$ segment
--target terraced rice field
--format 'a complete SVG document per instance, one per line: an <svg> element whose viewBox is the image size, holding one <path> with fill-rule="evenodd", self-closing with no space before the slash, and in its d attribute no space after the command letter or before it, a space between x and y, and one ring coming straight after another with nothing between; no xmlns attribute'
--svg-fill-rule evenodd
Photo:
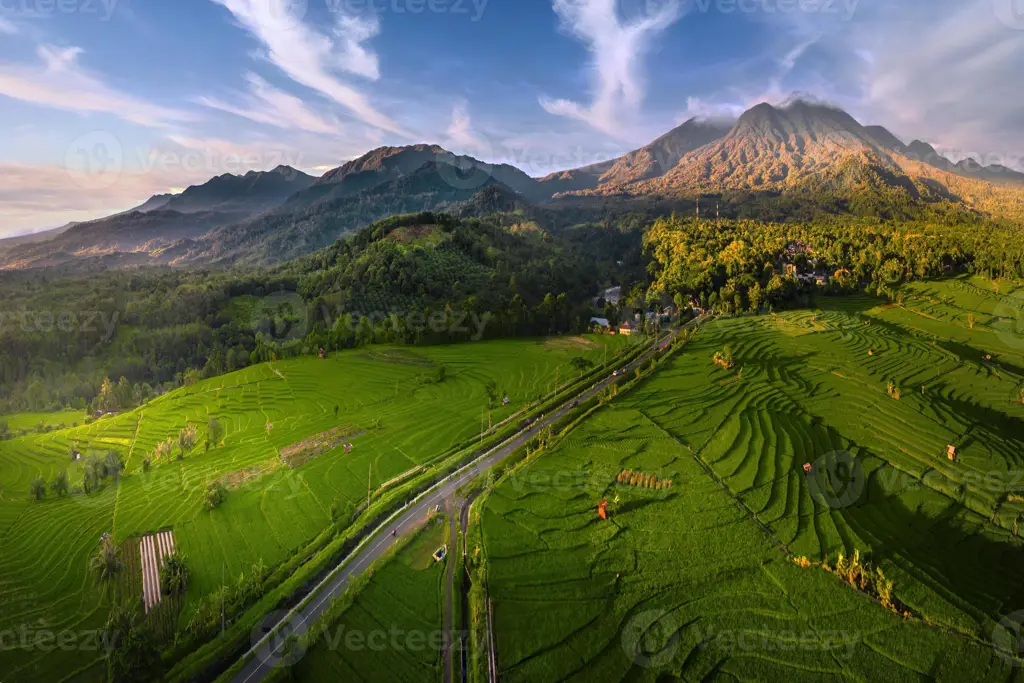
<svg viewBox="0 0 1024 683"><path fill-rule="evenodd" d="M568 440L498 487L486 502L483 523L502 681L653 680L665 672L689 680L1019 680L1021 669L988 645L1008 632L998 624L1024 607L1024 554L1015 532L1024 481L1024 406L1013 402L1024 366L1014 336L992 330L980 311L975 328L956 326L957 308L910 287L903 307L882 306L870 299L823 299L820 310L721 320L705 326L690 346L647 381L577 429ZM791 554L821 560L857 549L894 579L896 597L920 617L905 621L816 567L801 569L788 559ZM815 490L803 467L837 451L851 454L855 477L838 472ZM613 485L622 469L638 470L674 481L667 493ZM736 361L732 371L713 365L711 356L728 344ZM609 522L597 519L597 503L617 496ZM954 297L961 296L958 285L933 285ZM950 443L959 446L957 463L945 457ZM889 381L902 390L898 401L888 393ZM928 304L930 319L917 314Z"/></svg>
<svg viewBox="0 0 1024 683"><path fill-rule="evenodd" d="M443 645L442 608L444 562L435 562L431 555L445 543L446 519L442 516L437 518L379 570L361 591L355 601L327 630L292 670L294 680L314 682L327 681L358 681L388 683L422 683L439 679Z"/></svg>
<svg viewBox="0 0 1024 683"><path fill-rule="evenodd" d="M176 546L185 556L191 573L185 608L260 561L272 568L328 525L331 504L365 500L368 481L374 488L430 460L451 446L476 434L486 422L487 382L511 398L509 407L493 411L495 423L570 376L572 359L583 354L596 362L604 358L604 344L623 344L618 337L593 337L588 344L565 349L530 340L497 341L410 350L377 348L336 354L324 361L308 358L258 365L167 394L134 411L78 427L0 442L0 632L27 628L83 631L103 626L109 606L87 565L103 533L112 533L118 542L173 528ZM82 464L68 459L72 443L83 453L117 451L126 464L125 476L94 493L32 501L29 485L39 472L50 482L59 471L67 469L73 490L82 487ZM33 648L0 651L0 679L58 680L82 668L85 679L96 677L103 652L45 652ZM280 450L340 425L356 425L365 433L351 438L352 452L346 455L342 444L296 469L283 466ZM175 455L142 472L142 460L189 422L199 427L199 445L180 462ZM207 483L218 479L237 483L219 509L208 511L203 500ZM225 428L224 442L205 452L203 442L209 417L216 417ZM448 377L441 383L422 383L421 378L444 363Z"/></svg>

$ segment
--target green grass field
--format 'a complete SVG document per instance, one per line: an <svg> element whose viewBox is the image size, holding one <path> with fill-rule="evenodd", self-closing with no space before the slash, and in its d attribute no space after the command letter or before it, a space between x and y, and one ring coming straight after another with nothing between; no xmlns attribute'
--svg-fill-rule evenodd
<svg viewBox="0 0 1024 683"><path fill-rule="evenodd" d="M663 672L689 680L1017 680L1021 672L987 646L1002 619L1024 607L1024 555L1014 529L1022 504L1012 498L1024 451L1024 406L1013 402L1021 379L1023 339L990 314L995 305L966 282L908 287L902 308L863 298L821 299L820 310L722 320L705 326L690 345L648 380L570 434L566 441L500 485L488 500L483 520L502 680L655 680ZM905 621L816 567L801 569L788 559L791 554L818 561L859 550L894 580L896 597L920 617ZM802 466L835 451L848 451L862 469L858 482L841 476L823 490L834 502L813 495ZM640 470L674 482L670 490L645 492L613 483L622 469ZM730 371L714 365L711 358L728 344L736 362ZM597 502L620 496L609 523L597 519ZM962 306L977 308L975 329L969 327ZM946 459L948 444L959 446L959 462ZM888 393L889 381L902 390L898 401Z"/></svg>
<svg viewBox="0 0 1024 683"><path fill-rule="evenodd" d="M418 683L440 679L443 643L442 608L444 562L436 563L431 555L445 543L446 519L440 515L376 572L354 601L314 644L292 671L295 681L368 681Z"/></svg>
<svg viewBox="0 0 1024 683"><path fill-rule="evenodd" d="M477 434L486 423L487 382L511 399L509 407L493 411L495 424L572 375L570 360L580 355L602 361L606 343L616 348L625 341L618 337L589 337L583 341L499 341L413 349L377 347L336 354L324 361L307 358L258 365L166 394L133 411L77 427L0 442L0 631L86 632L103 626L109 606L87 565L103 533L112 533L118 542L161 529L172 528L178 548L186 555L191 577L182 619L202 597L261 561L269 568L279 563L329 525L331 504L364 501L368 482L374 489ZM48 651L22 647L0 651L0 679L60 680L82 669L85 680L101 674L102 651ZM81 461L72 463L68 453L73 443L81 453L117 451L126 463L126 476L89 495L81 493ZM283 465L280 450L343 424L354 450L346 455L341 445L295 469ZM191 422L199 427L199 446L181 461L172 456L142 473L142 462L161 442ZM65 468L69 473L73 494L59 499L52 492L38 503L29 495L31 481L40 473L49 481ZM222 507L210 512L203 505L206 483L223 478L233 485ZM209 417L216 417L227 430L222 444L204 452L203 439ZM441 383L422 383L443 363L447 377Z"/></svg>

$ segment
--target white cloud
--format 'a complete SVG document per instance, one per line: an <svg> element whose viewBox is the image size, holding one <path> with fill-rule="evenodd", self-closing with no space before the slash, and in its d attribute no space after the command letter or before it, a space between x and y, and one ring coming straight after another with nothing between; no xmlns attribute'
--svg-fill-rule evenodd
<svg viewBox="0 0 1024 683"><path fill-rule="evenodd" d="M11 35L15 35L19 32L16 26L8 20L7 20L0 16L0 34Z"/></svg>
<svg viewBox="0 0 1024 683"><path fill-rule="evenodd" d="M1019 164L1024 151L1024 90L1019 85L1024 66L1024 34L1001 23L993 11L991 0L948 1L935 0L924 7L902 7L899 12L879 15L850 33L848 46L868 50L873 60L863 62L862 81L863 98L858 107L874 123L881 123L906 137L923 139L939 146L990 158L985 163Z"/></svg>
<svg viewBox="0 0 1024 683"><path fill-rule="evenodd" d="M249 94L242 105L233 105L213 97L202 97L198 99L201 104L260 123L284 129L301 130L313 133L334 134L339 132L339 124L330 121L311 109L299 98L276 88L257 75L249 72L245 77L249 84Z"/></svg>
<svg viewBox="0 0 1024 683"><path fill-rule="evenodd" d="M230 11L242 26L266 47L266 58L295 81L318 92L349 110L357 118L368 124L399 135L408 135L396 122L375 108L364 94L339 78L336 72L343 71L375 80L380 77L376 59L362 44L377 33L380 27L376 23L342 18L337 27L333 39L315 30L289 11L287 0L212 0Z"/></svg>
<svg viewBox="0 0 1024 683"><path fill-rule="evenodd" d="M474 131L471 117L468 112L467 102L459 101L453 107L451 123L447 130L446 144L454 149L452 150L460 153L471 152L477 154L491 154L491 145ZM492 159L481 159L488 162Z"/></svg>
<svg viewBox="0 0 1024 683"><path fill-rule="evenodd" d="M624 135L624 119L637 113L645 95L645 91L641 69L644 55L653 38L676 22L681 17L681 8L678 0L666 0L658 4L651 12L631 21L622 21L618 11L618 0L554 0L554 10L559 16L565 29L585 43L591 53L593 74L593 102L588 105L565 99L541 98L541 104L548 113L578 119L611 136L620 137Z"/></svg>
<svg viewBox="0 0 1024 683"><path fill-rule="evenodd" d="M366 48L363 43L377 36L380 32L380 22L376 16L365 19L357 17L342 16L335 30L335 35L340 39L340 54L338 60L338 67L345 71L376 81L380 79L379 62L378 56Z"/></svg>
<svg viewBox="0 0 1024 683"><path fill-rule="evenodd" d="M149 127L163 127L172 123L194 120L194 116L188 112L156 105L110 87L98 77L80 66L77 61L83 50L77 47L61 48L45 45L37 47L37 56L42 64L32 65L0 63L0 95L43 106L80 113L108 113L130 122Z"/></svg>

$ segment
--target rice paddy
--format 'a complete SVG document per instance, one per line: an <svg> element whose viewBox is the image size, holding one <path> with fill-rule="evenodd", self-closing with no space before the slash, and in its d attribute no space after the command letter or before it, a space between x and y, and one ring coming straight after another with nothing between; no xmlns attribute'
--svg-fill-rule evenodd
<svg viewBox="0 0 1024 683"><path fill-rule="evenodd" d="M510 398L509 406L494 409L490 417L496 424L570 376L572 359L582 355L600 362L608 344L616 348L626 341L616 337L593 337L587 348L550 348L544 341L516 340L411 349L376 348L335 354L323 361L307 358L260 364L168 393L136 410L75 427L0 442L0 632L34 630L87 632L103 627L110 605L88 564L104 532L139 553L137 539L162 530L173 530L176 549L185 556L190 575L182 616L204 597L259 563L273 568L331 524L330 508L366 500L368 491L397 480L487 426L488 389ZM59 680L76 674L87 680L103 677L102 651L46 651L32 646L0 650L0 680ZM124 474L88 494L83 493L83 464L90 454L104 455L115 451L124 463ZM344 425L341 442L328 437L300 467L284 466L282 451ZM156 459L157 446L190 424L197 426L198 444L179 460L179 447ZM49 490L42 501L32 499L29 485L40 473L49 483L64 469L69 473L71 493L62 497ZM208 483L216 481L226 485L224 503L210 511L204 499ZM204 447L207 424L213 416L225 427L222 442ZM73 462L69 454L73 448L87 457ZM436 381L437 367L446 368L444 381Z"/></svg>
<svg viewBox="0 0 1024 683"><path fill-rule="evenodd" d="M1022 662L992 648L992 641L1015 652L1016 613L1024 607L1024 557L1017 534L1024 437L1024 405L1018 403L1024 340L1013 331L1019 317L994 314L1005 302L968 281L907 287L901 306L866 298L821 298L818 310L716 320L648 380L586 421L557 446L502 482L489 497L482 514L490 593L494 603L499 675L502 681L717 679L760 680L1019 680ZM885 573L907 617L885 608L820 567L799 567L792 556L832 563L857 551ZM651 489L617 481L624 469L673 482L670 489ZM735 362L729 370L712 361L727 345ZM607 522L597 516L600 501L610 500Z"/></svg>

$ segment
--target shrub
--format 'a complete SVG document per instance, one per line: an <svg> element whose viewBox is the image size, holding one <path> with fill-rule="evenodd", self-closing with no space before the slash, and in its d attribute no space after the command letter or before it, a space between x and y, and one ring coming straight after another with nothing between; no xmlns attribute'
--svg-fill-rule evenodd
<svg viewBox="0 0 1024 683"><path fill-rule="evenodd" d="M220 506L223 502L226 496L226 489L220 482L215 481L208 484L204 498L205 503L208 509L213 510Z"/></svg>

